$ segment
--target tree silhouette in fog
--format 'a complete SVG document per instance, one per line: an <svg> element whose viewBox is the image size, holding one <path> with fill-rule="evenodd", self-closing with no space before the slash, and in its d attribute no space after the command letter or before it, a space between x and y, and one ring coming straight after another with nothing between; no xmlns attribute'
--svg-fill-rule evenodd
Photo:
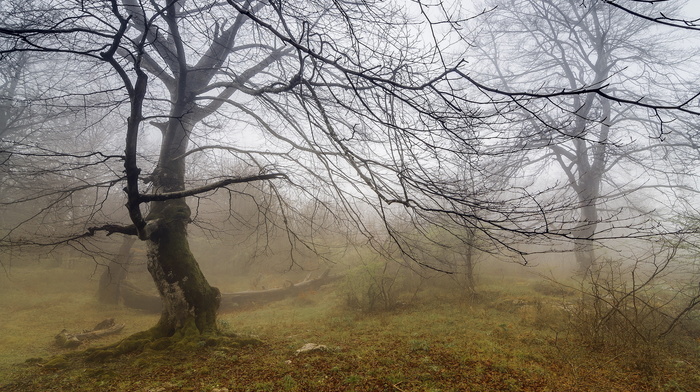
<svg viewBox="0 0 700 392"><path fill-rule="evenodd" d="M500 157L494 162L505 181L514 181L533 189L548 189L542 199L565 200L566 207L552 210L548 218L550 229L571 234L579 270L584 273L593 265L595 258L593 240L598 236L615 236L610 228L629 228L647 219L638 217L658 206L641 206L642 213L620 208L640 203L634 192L682 187L683 176L689 172L687 163L670 157L687 155L688 144L681 140L694 116L681 113L682 107L672 116L657 112L664 100L687 102L697 78L690 72L694 57L676 46L682 36L656 30L653 22L633 17L618 9L602 3L581 4L576 2L534 1L490 1L485 4L494 11L475 30L474 51L478 70L472 77L502 93L510 91L519 106L508 114L510 120L494 130L503 134ZM535 98L541 93L541 99L517 98L519 93L527 91ZM635 99L640 105L629 104Z"/></svg>
<svg viewBox="0 0 700 392"><path fill-rule="evenodd" d="M447 70L432 63L425 47L411 45L417 31L394 4L327 4L311 2L299 5L270 2L213 2L203 5L180 1L150 2L116 1L96 3L38 1L16 9L6 3L2 33L4 54L55 54L55 59L81 59L77 70L88 77L76 87L75 96L99 96L110 101L99 122L124 137L123 154L106 153L106 147L95 146L92 157L108 157L93 163L114 175L108 184L85 180L85 186L103 186L97 200L112 197L111 185L123 184L130 223L109 222L104 214L93 214L80 224L86 231L47 241L79 241L100 232L134 235L148 244L148 267L165 305L156 330L159 335L170 335L180 328L195 325L201 333L214 330L219 291L208 285L188 247L187 227L192 215L185 199L242 183L266 183L267 196L282 200L282 215L293 211L305 199L318 201L314 215L357 227L372 241L362 208L368 208L383 217L390 235L400 244L399 232L392 228L393 217L416 209L433 210L447 197L438 195L450 184L441 182L442 145L457 131L444 122L448 115L460 122L462 114L445 110L449 103L434 87L443 79ZM202 154L225 155L243 169L236 173L208 173L208 178L188 178L187 163ZM48 201L67 197L83 189L67 188L36 194ZM145 159L142 139L158 139L159 151L155 160ZM87 157L49 148L51 157L62 161ZM26 240L11 235L5 235L5 244L19 244ZM123 174L112 166L115 157L123 161ZM49 172L58 176L67 174L57 167ZM290 241L304 241L290 230ZM42 142L39 138L31 148L39 151Z"/></svg>
<svg viewBox="0 0 700 392"><path fill-rule="evenodd" d="M220 293L208 284L189 248L187 232L193 214L186 200L245 185L278 209L268 222L286 230L291 245L314 249L314 233L351 227L367 245L380 249L388 241L411 261L435 269L450 270L423 247L463 240L463 233L479 233L491 245L515 250L510 241L539 235L579 239L587 234L552 231L547 223L548 213L577 206L581 203L542 202L540 195L493 179L499 173L484 163L508 136L491 137L497 125L514 120L514 107L522 107L537 99L555 103L562 96L584 101L609 94L601 85L568 85L554 92L516 92L475 80L459 51L451 51L455 32L468 18L447 18L446 24L435 19L436 10L427 5L386 2L356 3L309 1L298 4L273 1L214 1L208 2L116 0L101 2L40 0L2 5L1 52L5 56L52 56L55 66L43 70L49 74L57 69L75 80L68 90L50 89L52 97L69 97L65 105L89 114L81 129L119 136L121 144L92 145L84 151L67 150L55 145L44 146L40 137L26 145L34 156L46 150L46 162L77 162L68 169L60 165L47 168L47 175L77 179L82 183L36 192L32 198L48 206L92 189L92 207L62 235L45 241L18 237L23 221L2 236L5 247L26 243L83 243L101 233L135 235L148 246L148 268L165 306L154 336L170 336L182 328L195 328L202 333L213 332ZM110 210L118 187L123 187L128 219L120 220ZM102 169L102 176L79 178L85 167ZM437 225L445 236L436 239L429 233ZM212 163L225 158L233 164L218 167ZM9 199L4 205L16 205L20 200ZM379 221L380 235L372 226ZM601 121L604 114L589 117Z"/></svg>

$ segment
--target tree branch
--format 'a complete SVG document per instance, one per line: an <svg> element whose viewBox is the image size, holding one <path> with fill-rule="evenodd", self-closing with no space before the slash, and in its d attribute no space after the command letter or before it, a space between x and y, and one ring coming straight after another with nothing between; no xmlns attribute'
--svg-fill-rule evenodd
<svg viewBox="0 0 700 392"><path fill-rule="evenodd" d="M288 179L287 174L277 173L272 173L268 174L264 174L251 176L231 178L214 182L200 187L180 191L156 194L144 194L140 195L140 201L143 202L162 201L182 198L204 193L233 184L278 179Z"/></svg>

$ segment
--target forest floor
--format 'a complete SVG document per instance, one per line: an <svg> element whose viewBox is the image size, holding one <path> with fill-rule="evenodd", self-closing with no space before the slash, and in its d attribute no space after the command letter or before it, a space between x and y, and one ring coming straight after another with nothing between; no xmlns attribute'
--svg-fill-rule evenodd
<svg viewBox="0 0 700 392"><path fill-rule="evenodd" d="M481 281L479 299L464 300L434 287L426 289L411 301L389 311L365 313L347 308L338 284L278 302L219 315L220 329L259 339L261 343L242 347L205 346L188 350L146 351L95 364L76 360L59 369L38 366L37 356L45 358L71 351L52 346L53 336L64 328L79 332L110 316L128 325L122 334L90 343L94 346L111 343L154 324L158 316L99 304L94 299L97 277L76 279L70 270L17 268L0 285L0 391L129 391L152 392L179 391L390 391L394 392L441 391L700 391L700 343L690 336L638 347L595 348L584 345L568 325L563 303L575 294L557 291L541 282L525 279ZM308 342L327 346L326 350L303 353L295 352Z"/></svg>

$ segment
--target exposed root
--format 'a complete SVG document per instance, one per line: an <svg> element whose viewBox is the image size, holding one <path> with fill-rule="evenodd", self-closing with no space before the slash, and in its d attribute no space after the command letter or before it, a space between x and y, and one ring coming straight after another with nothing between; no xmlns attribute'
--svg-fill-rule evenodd
<svg viewBox="0 0 700 392"><path fill-rule="evenodd" d="M200 333L192 321L176 331L172 336L164 336L157 327L144 331L136 333L114 344L103 347L92 348L82 351L58 355L47 360L38 361L36 365L53 369L61 369L88 363L98 363L118 358L124 355L136 354L140 356L159 355L164 352L194 352L208 349L213 347L230 349L237 349L244 346L262 344L260 340L253 337L239 336L234 334L218 332L210 333Z"/></svg>

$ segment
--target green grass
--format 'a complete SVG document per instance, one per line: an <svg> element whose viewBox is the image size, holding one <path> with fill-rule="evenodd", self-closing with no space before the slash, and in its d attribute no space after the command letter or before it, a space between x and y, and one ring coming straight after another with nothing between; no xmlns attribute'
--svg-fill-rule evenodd
<svg viewBox="0 0 700 392"><path fill-rule="evenodd" d="M14 269L11 283L3 281L0 290L3 306L0 312L0 391L12 391L308 391L684 391L700 390L698 343L688 339L682 345L655 347L654 361L625 352L587 349L567 332L565 318L559 306L563 294L545 289L528 280L511 280L485 284L477 302L460 301L458 296L430 285L415 301L393 311L367 314L346 308L343 295L333 286L279 302L220 315L219 327L230 332L257 336L263 344L243 347L203 347L186 351L147 351L98 364L70 361L64 369L51 369L24 362L27 358L49 356L69 352L52 347L53 336L62 329L82 330L109 316L127 324L126 333L98 342L104 345L155 324L157 316L95 304L96 278L76 270ZM309 341L328 346L327 351L296 354L296 350Z"/></svg>
<svg viewBox="0 0 700 392"><path fill-rule="evenodd" d="M157 315L147 314L117 306L106 306L96 302L97 278L88 266L78 266L73 269L55 268L50 269L38 267L11 268L8 275L0 275L0 381L5 372L12 369L12 364L34 357L48 357L65 352L53 345L54 336L64 329L77 332L94 327L97 323L107 318L113 317L119 322L126 322L127 326L122 335L102 339L84 346L112 343L124 338L126 334L140 331L154 325L157 320Z"/></svg>

